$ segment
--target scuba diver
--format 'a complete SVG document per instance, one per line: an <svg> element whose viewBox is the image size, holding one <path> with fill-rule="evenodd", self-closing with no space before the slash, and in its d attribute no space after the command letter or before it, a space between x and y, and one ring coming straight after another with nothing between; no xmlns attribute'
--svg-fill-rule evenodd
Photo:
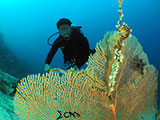
<svg viewBox="0 0 160 120"><path fill-rule="evenodd" d="M57 23L57 27L60 34L58 38L54 41L52 47L49 52L45 62L45 71L48 72L51 68L50 64L52 60L58 49L59 48L60 48L63 54L64 60L64 64L67 69L73 68L78 69L83 65L84 65L86 61L87 61L90 54L94 54L95 50L91 50L89 47L89 44L87 38L85 37L80 29L82 27L78 27L72 26L70 25L72 24L70 20L65 18L61 18ZM52 36L49 38L50 39ZM55 34L57 34L56 32Z"/></svg>

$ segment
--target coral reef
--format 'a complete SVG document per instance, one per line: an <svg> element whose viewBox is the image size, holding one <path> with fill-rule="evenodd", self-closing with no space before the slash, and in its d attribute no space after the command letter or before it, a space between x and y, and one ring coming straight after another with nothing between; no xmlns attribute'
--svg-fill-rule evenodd
<svg viewBox="0 0 160 120"><path fill-rule="evenodd" d="M157 107L156 102L157 98L156 94L157 90L157 72L156 68L152 65L150 65L147 56L144 52L140 44L135 36L131 36L130 32L131 32L130 28L124 23L121 25L123 15L121 7L123 0L118 0L119 8L120 18L117 25L117 31L107 32L103 40L96 44L96 50L95 54L90 56L85 70L78 71L71 68L70 70L66 71L59 69L53 69L48 73L42 75L38 74L27 76L27 78L23 78L17 88L17 91L14 100L15 113L17 114L20 119L33 119L37 120L54 119L63 119L67 118L69 119L96 120L94 119L103 120L117 120L138 120L143 119L148 120L157 119Z"/></svg>
<svg viewBox="0 0 160 120"><path fill-rule="evenodd" d="M55 119L68 117L72 119L97 119L109 119L121 119L126 120L133 119L131 120L143 119L141 118L148 120L155 119L157 114L156 107L157 74L157 72L154 66L149 64L148 59L137 39L133 36L126 39L122 48L121 51L123 55L123 62L120 62L114 81L115 81L114 85L110 88L110 76L113 68L112 66L114 62L115 50L112 43L115 43L115 37L114 37L117 33L117 31L113 32L108 32L105 36L104 40L100 41L97 45L95 54L89 58L87 67L85 70L77 71L71 69L67 71L64 71L60 69L53 69L50 73L46 73L46 75L35 74L23 79L17 88L17 92L14 98L15 113L22 119ZM143 74L135 69L133 69L130 67L136 55L137 57L146 63L143 67ZM113 88L112 92L109 91Z"/></svg>
<svg viewBox="0 0 160 120"><path fill-rule="evenodd" d="M0 120L18 120L18 119L15 113L14 114L13 100L15 89L15 88L17 85L19 80L18 79L13 77L8 74L1 72L0 73Z"/></svg>
<svg viewBox="0 0 160 120"><path fill-rule="evenodd" d="M95 86L98 90L93 91L97 96L103 92L108 98L107 102L102 103L113 111L113 116L119 119L126 119L124 120L133 119L131 120L136 119L135 120L143 118L148 120L155 119L157 114L156 105L156 101L157 79L157 71L153 65L149 65L148 59L137 39L133 36L128 38L124 41L124 45L122 49L122 53L124 57L122 62L120 63L117 74L114 81L115 81L114 90L111 94L107 94L109 90L109 86L110 82L109 79L111 71L111 67L113 63L114 50L113 48L109 49L102 49L105 48L100 46L105 46L110 42L103 42L99 43L96 50L96 54L93 55L89 60L87 71L87 74L93 78ZM136 63L133 63L133 58L134 60L136 55L140 59L144 62L143 69L141 69L141 71L137 71L138 68L139 70L139 66L135 66L136 70L129 66ZM115 32L111 32L106 34L106 37L108 40L114 36ZM97 101L99 104L103 102L101 101ZM112 59L108 59L110 55ZM143 74L140 74L142 70ZM100 119L105 119L105 117L104 117ZM100 98L103 99L105 98ZM110 119L112 118L107 118Z"/></svg>

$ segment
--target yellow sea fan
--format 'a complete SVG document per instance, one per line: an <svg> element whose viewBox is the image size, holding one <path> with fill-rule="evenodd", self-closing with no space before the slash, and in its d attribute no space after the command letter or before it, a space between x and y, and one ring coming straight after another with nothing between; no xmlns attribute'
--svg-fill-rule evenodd
<svg viewBox="0 0 160 120"><path fill-rule="evenodd" d="M156 100L157 80L157 72L156 68L152 65L150 65L147 56L144 52L142 48L142 47L138 41L135 36L133 36L124 41L124 46L122 50L122 52L124 56L123 63L120 64L120 67L119 72L116 78L116 83L115 90L116 90L113 95L115 100L116 109L117 111L121 110L121 112L117 112L117 118L125 119L129 119L133 120L142 119L142 118L148 120L155 119L156 115Z"/></svg>
<svg viewBox="0 0 160 120"><path fill-rule="evenodd" d="M157 79L157 71L153 65L149 65L148 59L137 39L133 36L128 38L124 41L124 45L122 49L122 53L124 57L122 62L119 67L118 73L115 80L116 82L114 88L114 90L111 95L106 94L109 88L108 76L108 72L112 71L111 70L111 67L107 67L110 65L114 55L113 48L109 48L107 44L106 47L101 47L106 43L107 43L111 46L112 46L112 42L115 42L115 32L108 32L106 35L106 39L98 43L96 50L96 54L90 57L89 59L88 66L86 70L87 74L91 76L94 80L95 81L91 83L96 88L94 91L95 96L103 97L102 99L106 98L105 99L108 101L100 101L102 102L97 101L97 103L101 104L107 108L109 108L113 111L112 114L116 113L115 114L115 119L132 120L142 119L142 118L147 120L154 119L155 119L156 115L156 101ZM108 60L107 50L111 58L109 59ZM107 95L103 96L98 96L103 93ZM101 119L105 119L103 118L101 117ZM96 71L101 71L99 72ZM98 117L100 120L99 116Z"/></svg>
<svg viewBox="0 0 160 120"><path fill-rule="evenodd" d="M107 91L109 90L109 81L108 79L111 72L113 60L115 55L113 45L115 41L117 33L113 32L108 32L105 36L104 40L100 41L97 45L95 54L89 58L87 67L85 70L77 71L71 70L65 71L58 69L53 70L48 74L40 76L41 75L33 75L23 79L17 88L17 92L14 98L15 113L22 119L40 119L44 120L49 119L64 119L67 117L68 119L93 120L110 120L115 119L131 120L144 119L149 120L155 118L156 108L156 101L157 79L157 72L154 66L150 65L147 57L137 39L133 36L129 38L124 41L124 45L122 49L122 53L124 57L122 62L119 66L118 72L115 79L114 91L109 95Z"/></svg>
<svg viewBox="0 0 160 120"><path fill-rule="evenodd" d="M84 71L67 71L67 72L59 69L60 73L56 72L51 72L48 74L40 76L41 75L32 75L27 77L27 80L26 78L22 79L21 83L19 84L17 88L17 92L14 98L14 101L15 113L19 115L17 116L21 119L30 119L39 120L39 119L43 120L49 119L47 120L56 119L64 119L69 117L71 119L78 119L89 120L95 119L100 110L105 109L105 108L94 104L95 99L97 99L97 97L93 98L92 95L93 94L91 90L92 88L89 78L89 76L85 75Z"/></svg>

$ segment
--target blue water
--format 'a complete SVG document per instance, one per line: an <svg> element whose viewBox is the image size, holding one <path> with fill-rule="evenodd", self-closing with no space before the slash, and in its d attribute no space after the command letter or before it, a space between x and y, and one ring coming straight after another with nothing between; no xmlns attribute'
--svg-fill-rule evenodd
<svg viewBox="0 0 160 120"><path fill-rule="evenodd" d="M48 37L55 32L57 32L56 23L60 18L65 17L69 18L73 24L82 26L82 30L89 41L91 48L95 48L96 43L103 38L104 34L108 31L115 30L116 28L117 20L119 19L118 8L117 0L22 0L0 0L0 32L4 35L5 43L20 57L31 66L34 71L44 73L44 65L46 57L50 49L50 46L48 46L47 41ZM133 31L132 34L136 36L143 47L144 51L147 53L150 63L155 65L159 72L160 70L160 28L160 0L124 0L122 7L124 15L123 22L126 22ZM58 67L64 69L63 62L63 57L60 49L55 56L53 60L51 65L54 67ZM54 41L55 37L50 41ZM157 97L160 99L160 96Z"/></svg>

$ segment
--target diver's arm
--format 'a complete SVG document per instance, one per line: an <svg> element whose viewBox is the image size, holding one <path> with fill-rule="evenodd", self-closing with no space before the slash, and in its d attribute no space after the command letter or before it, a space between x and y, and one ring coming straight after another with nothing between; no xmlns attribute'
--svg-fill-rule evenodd
<svg viewBox="0 0 160 120"><path fill-rule="evenodd" d="M53 44L51 50L50 50L46 59L45 64L48 64L48 66L51 62L58 49L60 45L59 42L59 38L57 38Z"/></svg>

